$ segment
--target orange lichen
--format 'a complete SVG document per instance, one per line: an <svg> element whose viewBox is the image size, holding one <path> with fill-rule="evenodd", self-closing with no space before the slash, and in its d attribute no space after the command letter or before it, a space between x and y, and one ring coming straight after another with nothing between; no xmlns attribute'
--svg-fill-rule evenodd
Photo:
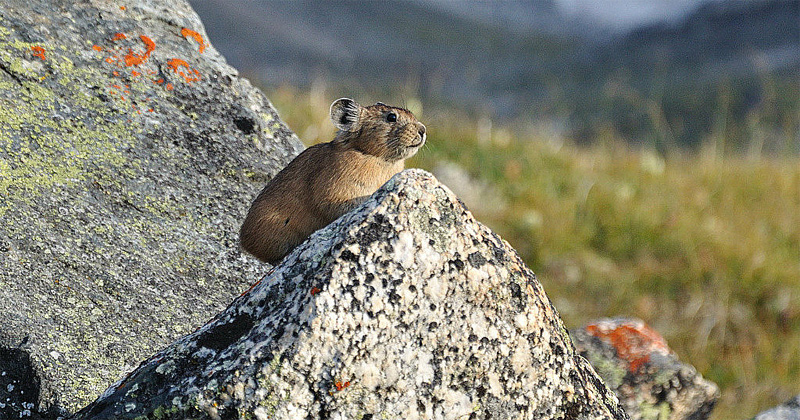
<svg viewBox="0 0 800 420"><path fill-rule="evenodd" d="M129 67L132 66L138 66L144 63L148 59L150 55L155 49L155 43L148 37L144 35L141 35L140 38L146 45L146 51L141 54L135 52L130 48L128 52L124 57L125 65Z"/></svg>
<svg viewBox="0 0 800 420"><path fill-rule="evenodd" d="M161 85L168 91L172 91L174 87L173 83L168 83L152 65L144 66L151 57L156 48L156 43L149 37L145 35L138 35L145 47L143 51L129 47L131 41L126 34L121 32L115 34L111 40L113 42L128 40L127 42L121 42L115 46L105 47L98 45L91 46L96 51L107 51L110 55L104 58L104 62L117 66L111 73L116 78L134 78L146 75L153 83ZM201 76L200 72L190 67L188 63L181 59L175 58L167 61L167 66L184 79L188 83L200 80ZM124 101L131 93L127 84L124 89L118 84L113 84L108 86L109 94ZM197 33L188 29L184 28L183 35L195 39L200 45L201 53L206 45L201 36ZM142 111L134 105L133 109L140 115ZM138 68L123 71L124 67L136 67ZM152 108L146 112L155 112Z"/></svg>
<svg viewBox="0 0 800 420"><path fill-rule="evenodd" d="M197 32L193 30L184 27L181 31L182 36L186 38L191 37L199 44L199 52L203 54L206 44L202 36Z"/></svg>
<svg viewBox="0 0 800 420"><path fill-rule="evenodd" d="M153 40L145 35L141 35L140 38L145 44L147 48L145 55L149 56L151 52L155 50L155 43L152 41Z"/></svg>
<svg viewBox="0 0 800 420"><path fill-rule="evenodd" d="M173 58L175 59L168 60L167 65L175 71L178 72L178 68L182 66L187 68L189 67L187 62L183 60L177 58Z"/></svg>
<svg viewBox="0 0 800 420"><path fill-rule="evenodd" d="M45 50L43 47L39 46L32 46L31 48L35 57L39 57L41 60L45 60Z"/></svg>
<svg viewBox="0 0 800 420"><path fill-rule="evenodd" d="M124 11L126 10L126 6L120 6L120 10Z"/></svg>
<svg viewBox="0 0 800 420"><path fill-rule="evenodd" d="M643 365L650 361L650 355L655 352L666 354L670 352L666 342L660 334L643 323L631 322L624 322L620 324L601 323L593 324L586 327L588 333L612 345L620 358L628 363L628 371L635 373Z"/></svg>
<svg viewBox="0 0 800 420"><path fill-rule="evenodd" d="M146 57L133 52L132 50L129 50L129 53L124 56L125 64L127 66L137 66L143 64L146 59Z"/></svg>
<svg viewBox="0 0 800 420"><path fill-rule="evenodd" d="M346 388L350 386L350 382L348 381L347 381L343 383L340 381L336 381L334 384L335 387L337 391L341 391Z"/></svg>
<svg viewBox="0 0 800 420"><path fill-rule="evenodd" d="M176 58L167 61L167 66L180 75L188 83L200 80L200 74L197 70L190 67L186 61ZM185 73L180 67L185 67L187 71Z"/></svg>

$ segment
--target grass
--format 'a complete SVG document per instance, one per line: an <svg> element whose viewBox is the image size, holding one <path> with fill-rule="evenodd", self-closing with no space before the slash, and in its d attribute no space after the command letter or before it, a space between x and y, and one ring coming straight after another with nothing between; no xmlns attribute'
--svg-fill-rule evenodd
<svg viewBox="0 0 800 420"><path fill-rule="evenodd" d="M450 112L424 112L421 117L428 127L429 139L425 148L406 165L433 170L446 161L458 165L500 204L493 206L467 202L478 218L510 242L535 272L569 328L575 328L599 317L630 316L641 318L663 334L680 359L695 366L702 375L718 384L723 392L712 419L747 419L800 393L800 171L799 159L757 159L729 156L721 157L716 153L671 151L667 159L650 150L633 150L611 134L591 147L577 147L534 129L513 130ZM321 89L302 92L287 87L266 91L283 118L307 144L330 140L335 132L326 112L334 97ZM420 114L418 101L408 101L406 106ZM457 193L464 186L450 185Z"/></svg>

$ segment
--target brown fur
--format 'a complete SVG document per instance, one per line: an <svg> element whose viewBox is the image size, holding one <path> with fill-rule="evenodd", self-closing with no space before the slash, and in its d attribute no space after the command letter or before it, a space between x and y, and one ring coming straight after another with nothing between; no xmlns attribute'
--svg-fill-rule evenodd
<svg viewBox="0 0 800 420"><path fill-rule="evenodd" d="M275 264L311 234L360 204L404 167L404 160L414 154L425 142L425 126L419 122L410 111L378 103L364 108L350 99L342 98L331 105L331 118L339 130L333 141L312 146L303 151L268 183L254 201L240 231L240 240L242 248L262 261ZM396 121L390 122L389 113L396 115Z"/></svg>

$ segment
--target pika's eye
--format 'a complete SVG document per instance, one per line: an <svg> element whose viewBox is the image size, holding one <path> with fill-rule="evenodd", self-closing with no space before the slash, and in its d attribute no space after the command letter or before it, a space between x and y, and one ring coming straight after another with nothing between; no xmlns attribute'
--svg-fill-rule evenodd
<svg viewBox="0 0 800 420"><path fill-rule="evenodd" d="M397 121L397 115L393 112L389 112L386 116L386 121L392 123Z"/></svg>

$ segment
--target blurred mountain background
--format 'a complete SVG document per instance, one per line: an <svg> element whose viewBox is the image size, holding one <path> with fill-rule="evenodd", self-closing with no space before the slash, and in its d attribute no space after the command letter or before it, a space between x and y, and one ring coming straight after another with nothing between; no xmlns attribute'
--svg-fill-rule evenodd
<svg viewBox="0 0 800 420"><path fill-rule="evenodd" d="M580 143L592 142L607 134L623 138L632 143L651 145L662 151L674 146L691 147L725 138L725 150L777 154L797 154L800 86L800 0L539 0L462 2L449 0L345 1L191 0L193 6L201 16L213 44L244 74L268 86L290 85L304 88L318 82L343 91L379 95L397 94L418 97L427 104L466 110L495 120L544 123Z"/></svg>

